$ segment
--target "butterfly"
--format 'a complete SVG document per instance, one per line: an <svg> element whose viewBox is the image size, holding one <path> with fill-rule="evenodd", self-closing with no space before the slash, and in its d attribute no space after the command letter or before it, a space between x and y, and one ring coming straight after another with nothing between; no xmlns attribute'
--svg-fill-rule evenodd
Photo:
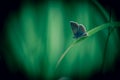
<svg viewBox="0 0 120 80"><path fill-rule="evenodd" d="M78 22L70 21L71 26L73 34L74 34L74 37L72 38L77 38L75 39L82 37L88 36L88 34L87 34L85 26L81 24L76 23Z"/></svg>

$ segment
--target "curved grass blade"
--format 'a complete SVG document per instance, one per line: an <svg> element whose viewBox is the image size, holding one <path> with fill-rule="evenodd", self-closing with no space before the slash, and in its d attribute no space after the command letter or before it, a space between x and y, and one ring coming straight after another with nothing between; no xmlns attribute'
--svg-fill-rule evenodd
<svg viewBox="0 0 120 80"><path fill-rule="evenodd" d="M60 64L64 57L65 57L72 47L73 47L78 43L84 40L85 39L86 39L94 34L95 34L100 31L111 26L118 27L120 27L120 22L112 22L110 23L106 23L96 27L92 29L87 32L88 34L88 36L80 38L79 38L70 45L61 56L57 62L56 66L56 70L58 68Z"/></svg>

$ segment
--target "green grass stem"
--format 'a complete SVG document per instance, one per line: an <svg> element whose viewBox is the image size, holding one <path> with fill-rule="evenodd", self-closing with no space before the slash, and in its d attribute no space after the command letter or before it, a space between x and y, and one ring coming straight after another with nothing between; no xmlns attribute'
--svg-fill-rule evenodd
<svg viewBox="0 0 120 80"><path fill-rule="evenodd" d="M112 22L110 23L106 23L96 27L92 29L87 32L88 34L88 36L87 37L83 37L79 38L72 43L65 51L61 56L57 62L56 66L56 70L58 68L61 62L70 50L70 49L76 45L78 43L79 43L84 40L93 35L102 30L111 26L115 27L119 27L120 26L120 22Z"/></svg>

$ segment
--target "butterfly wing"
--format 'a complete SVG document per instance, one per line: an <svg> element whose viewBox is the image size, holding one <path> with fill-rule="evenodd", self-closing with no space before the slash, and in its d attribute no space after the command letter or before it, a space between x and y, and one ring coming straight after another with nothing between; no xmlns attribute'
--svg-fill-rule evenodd
<svg viewBox="0 0 120 80"><path fill-rule="evenodd" d="M78 29L80 34L84 36L87 36L86 29L84 25L80 24L79 25L79 29Z"/></svg>
<svg viewBox="0 0 120 80"><path fill-rule="evenodd" d="M80 24L79 25L79 30L84 31L82 32L86 32L86 29L84 25Z"/></svg>
<svg viewBox="0 0 120 80"><path fill-rule="evenodd" d="M71 26L74 36L73 38L77 38L85 36L87 36L86 28L83 26L85 25L79 24L76 22L72 21L70 22Z"/></svg>
<svg viewBox="0 0 120 80"><path fill-rule="evenodd" d="M79 24L73 21L70 21L71 27L74 35L77 34L77 33L79 29Z"/></svg>

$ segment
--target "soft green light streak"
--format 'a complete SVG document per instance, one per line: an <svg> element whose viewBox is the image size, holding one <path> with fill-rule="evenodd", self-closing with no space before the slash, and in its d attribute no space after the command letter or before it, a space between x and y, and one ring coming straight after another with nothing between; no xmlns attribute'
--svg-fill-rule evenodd
<svg viewBox="0 0 120 80"><path fill-rule="evenodd" d="M59 55L63 46L63 35L62 37L63 33L62 30L63 32L63 27L62 23L63 25L62 21L63 17L62 19L62 10L61 3L54 3L56 4L51 3L49 4L48 13L48 26L47 33L48 31L47 38L48 43L47 41L48 44L47 47L48 45L47 49L48 47L48 53L47 51L48 55L48 61L49 59L48 63L49 67L48 68L48 74L46 75L51 76L53 75L51 74L53 74L56 61L54 60L58 59L58 55Z"/></svg>
<svg viewBox="0 0 120 80"><path fill-rule="evenodd" d="M86 26L87 30L88 28L90 24L89 25L89 20L91 15L90 14L90 9L91 7L89 6L92 6L87 3L89 2L84 2L82 3L79 5L80 4L76 5L76 18L77 22L81 23L79 24L84 24Z"/></svg>
<svg viewBox="0 0 120 80"><path fill-rule="evenodd" d="M35 24L34 23L35 15L34 11L35 12L32 6L27 6L20 12L22 12L21 14L21 18L22 26L21 26L23 31L24 37L23 47L20 48L23 48L23 53L21 53L19 54L25 55L26 60L24 61L26 61L24 65L28 68L25 69L27 69L29 73L28 74L36 75L36 72L38 75L39 70L37 70L41 68L37 68L39 63L39 55L41 50L40 47L41 45L40 38L36 36Z"/></svg>
<svg viewBox="0 0 120 80"><path fill-rule="evenodd" d="M41 40L40 38L36 36L36 33L34 21L35 18L34 11L32 8L32 6L26 6L26 7L22 9L20 16L20 19L17 19L17 17L15 17L15 21L12 17L11 23L12 23L9 28L8 35L9 33L9 38L12 45L12 47L15 57L18 62L19 67L22 68L23 68L23 71L24 69L26 73L32 76L37 76L40 72L40 65L39 67L40 63L39 59L40 57L40 53L42 50L41 46L42 46Z"/></svg>

